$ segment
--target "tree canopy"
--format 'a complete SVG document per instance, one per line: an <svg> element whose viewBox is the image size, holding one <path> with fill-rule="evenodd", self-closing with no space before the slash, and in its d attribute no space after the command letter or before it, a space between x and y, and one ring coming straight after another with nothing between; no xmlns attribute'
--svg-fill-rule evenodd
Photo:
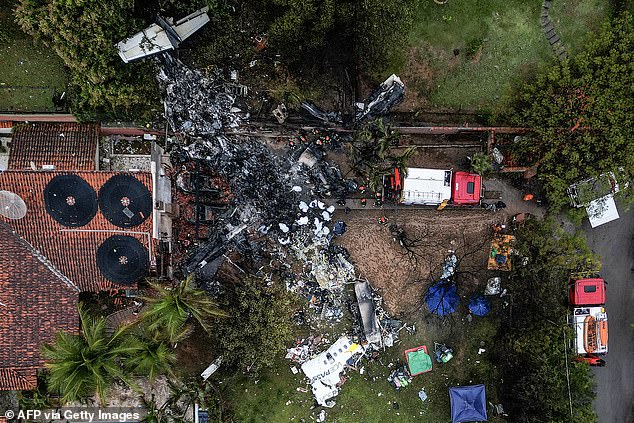
<svg viewBox="0 0 634 423"><path fill-rule="evenodd" d="M567 283L571 272L598 268L598 260L588 249L583 238L567 233L552 221L543 222L530 219L516 233L517 239L514 248L517 254L506 287L511 295L509 317L503 321L501 347L496 353L503 373L502 397L514 422L570 421L570 409L565 366L567 359L570 372L570 383L573 406L573 422L593 422L597 419L592 409L592 401L594 397L592 375L587 365L572 361L575 352L566 349L565 343L571 339L574 331L565 324L568 311L567 298Z"/></svg>
<svg viewBox="0 0 634 423"><path fill-rule="evenodd" d="M383 177L392 173L396 167L402 172L406 172L407 162L417 151L412 147L399 152L395 151L394 147L398 146L400 135L380 118L365 125L355 134L353 143L349 145L348 161L352 171L367 180L370 188L374 191L380 191Z"/></svg>
<svg viewBox="0 0 634 423"><path fill-rule="evenodd" d="M286 348L292 337L292 325L291 316L295 310L294 299L291 294L276 285L267 285L266 281L253 277L247 277L244 281L231 287L226 298L227 303L226 308L231 313L231 317L217 321L216 334L227 361L235 365L241 370L256 373L261 369L273 365L275 360Z"/></svg>
<svg viewBox="0 0 634 423"><path fill-rule="evenodd" d="M565 188L578 180L612 171L622 183L634 175L634 81L634 30L632 14L625 12L602 27L601 31L589 40L586 51L540 75L536 81L526 87L516 120L517 124L533 128L534 132L517 145L518 154L530 163L539 163L539 174L545 185L550 204L556 210L566 203ZM623 190L626 195L633 188L631 183L629 190Z"/></svg>
<svg viewBox="0 0 634 423"><path fill-rule="evenodd" d="M277 43L282 49L300 52L322 58L324 51L330 51L329 56L337 60L335 54L342 61L350 60L366 70L372 71L383 70L386 64L392 62L402 49L412 22L412 1L374 0L272 0L273 5L283 7L283 13L273 20L270 29L272 43Z"/></svg>
<svg viewBox="0 0 634 423"><path fill-rule="evenodd" d="M210 321L215 318L228 316L225 312L219 309L216 303L204 290L196 289L193 285L196 274L192 273L174 288L168 288L156 283L150 283L151 287L156 290L158 295L145 298L148 305L141 315L141 319L146 331L152 334L151 339L165 339L171 343L175 343L187 336L191 333L191 321L197 322L205 331L210 332Z"/></svg>
<svg viewBox="0 0 634 423"><path fill-rule="evenodd" d="M144 62L125 64L118 56L115 43L132 35L145 24L133 17L133 3L122 0L107 2L96 0L20 0L15 11L17 21L23 30L55 51L63 60L69 70L72 87L75 91L72 97L76 108L75 112L107 112L114 115L138 114L155 106L158 98L158 93L151 62Z"/></svg>

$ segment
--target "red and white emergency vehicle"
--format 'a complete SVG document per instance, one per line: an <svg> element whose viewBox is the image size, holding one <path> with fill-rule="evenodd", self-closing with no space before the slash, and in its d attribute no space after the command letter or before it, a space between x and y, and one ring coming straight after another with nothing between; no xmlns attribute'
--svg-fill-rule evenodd
<svg viewBox="0 0 634 423"><path fill-rule="evenodd" d="M459 206L474 206L480 204L482 193L482 179L480 175L473 173L440 169L414 168L408 168L405 176L400 170L395 168L393 173L384 179L384 197L404 205L432 205L437 206L443 204Z"/></svg>
<svg viewBox="0 0 634 423"><path fill-rule="evenodd" d="M604 361L597 357L608 353L608 317L605 309L606 291L606 282L599 277L580 279L571 278L569 282L569 300L571 309L570 322L576 332L573 344L579 361L585 361L592 365L605 365Z"/></svg>

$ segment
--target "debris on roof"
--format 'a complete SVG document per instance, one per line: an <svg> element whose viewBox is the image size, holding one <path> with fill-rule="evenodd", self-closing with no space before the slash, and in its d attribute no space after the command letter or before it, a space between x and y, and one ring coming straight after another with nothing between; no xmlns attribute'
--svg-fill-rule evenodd
<svg viewBox="0 0 634 423"><path fill-rule="evenodd" d="M8 165L8 169L23 170L41 170L47 165L51 165L57 170L67 170L72 171L97 169L96 157L99 139L99 124L93 123L67 123L38 122L30 124L15 125L13 132Z"/></svg>

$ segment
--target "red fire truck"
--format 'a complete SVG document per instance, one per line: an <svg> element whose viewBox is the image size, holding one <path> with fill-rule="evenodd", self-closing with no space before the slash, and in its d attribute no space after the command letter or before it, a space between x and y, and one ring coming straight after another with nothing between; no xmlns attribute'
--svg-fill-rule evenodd
<svg viewBox="0 0 634 423"><path fill-rule="evenodd" d="M438 206L442 205L465 206L474 206L480 204L482 193L482 179L480 175L473 173L440 169L408 168L405 177L399 168L395 168L393 173L384 179L384 197L397 203L408 205L429 205Z"/></svg>
<svg viewBox="0 0 634 423"><path fill-rule="evenodd" d="M571 310L569 321L575 331L575 337L573 343L577 355L577 360L586 362L591 365L602 366L606 364L600 357L608 353L608 317L605 309L606 291L606 282L599 277L577 279L572 276L569 282L569 299Z"/></svg>

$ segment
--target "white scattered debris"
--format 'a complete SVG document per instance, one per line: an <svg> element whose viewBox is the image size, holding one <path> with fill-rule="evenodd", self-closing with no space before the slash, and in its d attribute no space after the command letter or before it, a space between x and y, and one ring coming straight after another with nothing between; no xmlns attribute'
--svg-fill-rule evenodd
<svg viewBox="0 0 634 423"><path fill-rule="evenodd" d="M205 381L214 373L218 370L223 361L222 356L220 356L209 366L200 374L204 381Z"/></svg>
<svg viewBox="0 0 634 423"><path fill-rule="evenodd" d="M312 387L312 391L318 403L323 406L327 406L328 400L338 395L340 389L336 386L340 383L340 374L345 368L347 361L354 357L363 355L365 351L362 345L354 343L346 336L342 336L325 351L319 354L312 359L302 364L301 369L308 378Z"/></svg>
<svg viewBox="0 0 634 423"><path fill-rule="evenodd" d="M486 289L485 287L484 295L498 295L501 291L501 278L499 277L494 277L489 279L488 278Z"/></svg>

